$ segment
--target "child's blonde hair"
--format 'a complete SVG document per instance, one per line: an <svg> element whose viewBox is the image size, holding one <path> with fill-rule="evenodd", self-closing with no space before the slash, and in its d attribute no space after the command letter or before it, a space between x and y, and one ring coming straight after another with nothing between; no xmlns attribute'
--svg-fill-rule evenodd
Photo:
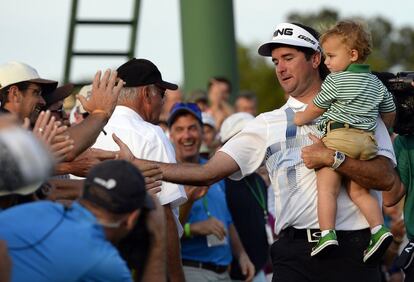
<svg viewBox="0 0 414 282"><path fill-rule="evenodd" d="M339 21L336 25L329 29L320 37L320 41L321 45L328 38L332 36L337 36L341 37L342 41L348 48L358 50L358 62L364 62L372 51L372 39L370 34L362 23L350 20L345 20L343 21Z"/></svg>

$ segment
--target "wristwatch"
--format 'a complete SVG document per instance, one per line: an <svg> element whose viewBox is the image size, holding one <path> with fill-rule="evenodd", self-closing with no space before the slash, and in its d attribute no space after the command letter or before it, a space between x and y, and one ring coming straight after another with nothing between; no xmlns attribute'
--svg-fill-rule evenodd
<svg viewBox="0 0 414 282"><path fill-rule="evenodd" d="M344 153L343 153L339 151L335 151L334 156L334 162L331 167L334 171L335 170L342 164L345 159L345 157Z"/></svg>

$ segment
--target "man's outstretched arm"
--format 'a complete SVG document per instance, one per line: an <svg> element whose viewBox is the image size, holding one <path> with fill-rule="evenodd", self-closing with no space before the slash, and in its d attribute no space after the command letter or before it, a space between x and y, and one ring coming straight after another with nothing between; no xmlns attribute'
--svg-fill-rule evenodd
<svg viewBox="0 0 414 282"><path fill-rule="evenodd" d="M154 163L158 165L162 171L162 175L163 180L170 182L188 185L202 186L206 185L208 186L238 171L239 167L235 161L228 155L222 152L218 152L206 163L202 165L200 164L192 164L188 163L182 164L175 164L163 163L139 159L135 158L125 143L124 143L113 133L113 138L120 148L119 157L130 161L139 168L142 165Z"/></svg>

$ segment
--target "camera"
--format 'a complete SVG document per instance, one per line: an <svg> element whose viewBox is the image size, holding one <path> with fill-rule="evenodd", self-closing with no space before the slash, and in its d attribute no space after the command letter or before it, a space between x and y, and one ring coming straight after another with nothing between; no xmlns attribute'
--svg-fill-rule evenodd
<svg viewBox="0 0 414 282"><path fill-rule="evenodd" d="M403 71L405 72L400 72L395 75L391 73L374 73L384 84L387 88L394 96L394 101L396 105L396 118L394 128L394 132L400 135L414 135L414 88L412 84L414 80L414 71Z"/></svg>

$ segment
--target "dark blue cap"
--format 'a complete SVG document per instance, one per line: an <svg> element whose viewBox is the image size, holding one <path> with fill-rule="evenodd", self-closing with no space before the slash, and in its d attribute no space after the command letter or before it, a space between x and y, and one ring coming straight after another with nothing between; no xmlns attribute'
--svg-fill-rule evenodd
<svg viewBox="0 0 414 282"><path fill-rule="evenodd" d="M172 125L179 116L190 113L191 114L199 121L201 125L203 124L202 120L202 116L200 108L194 103L176 103L173 107L170 112L170 115L167 122L169 127L173 126Z"/></svg>

